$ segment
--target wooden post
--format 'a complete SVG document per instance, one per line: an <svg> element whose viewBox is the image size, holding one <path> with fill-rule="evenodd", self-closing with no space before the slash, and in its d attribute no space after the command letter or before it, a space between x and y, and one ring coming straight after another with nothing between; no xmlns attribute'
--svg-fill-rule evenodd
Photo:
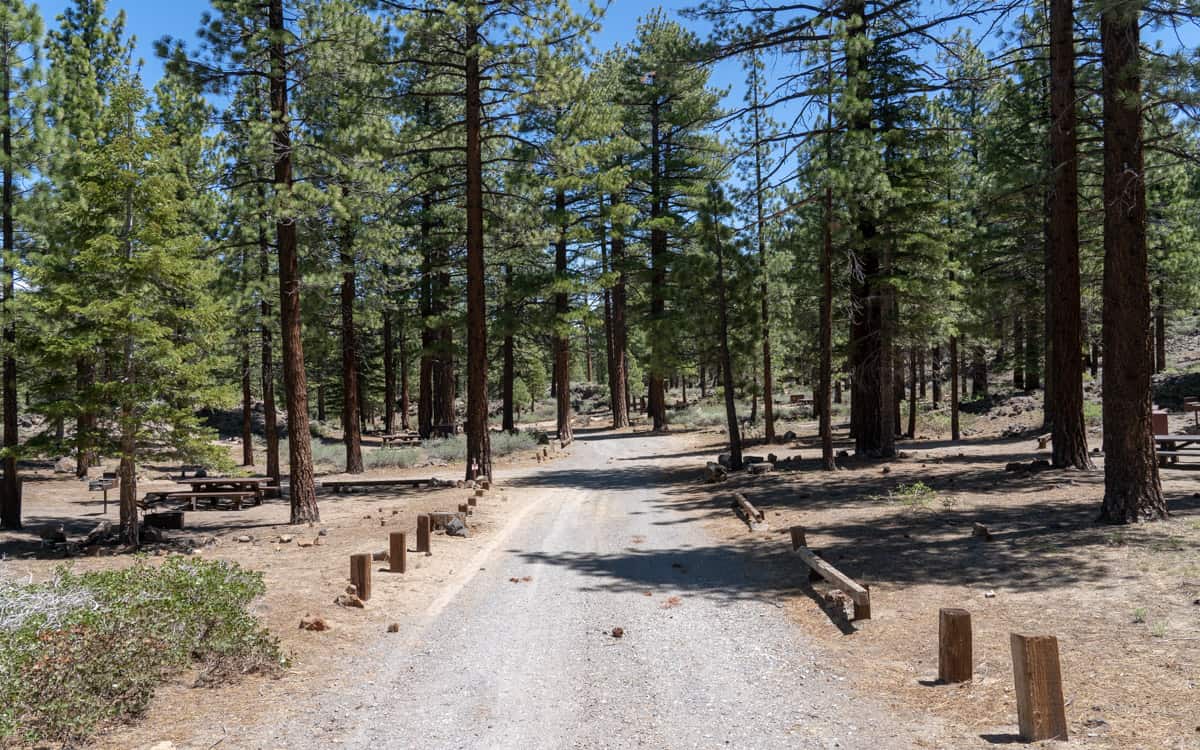
<svg viewBox="0 0 1200 750"><path fill-rule="evenodd" d="M939 612L939 666L938 679L944 683L955 683L969 681L973 678L972 629L970 612L959 608L942 608Z"/></svg>
<svg viewBox="0 0 1200 750"><path fill-rule="evenodd" d="M350 560L350 582L356 587L358 598L364 601L370 599L371 587L371 574L372 554L367 553L363 554L352 554Z"/></svg>
<svg viewBox="0 0 1200 750"><path fill-rule="evenodd" d="M1032 636L1013 633L1010 637L1013 661L1020 738L1024 741L1031 742L1051 739L1068 740L1057 638L1053 636Z"/></svg>
<svg viewBox="0 0 1200 750"><path fill-rule="evenodd" d="M407 542L405 532L392 532L389 536L390 545L389 556L390 571L397 573L406 573L406 564Z"/></svg>
<svg viewBox="0 0 1200 750"><path fill-rule="evenodd" d="M486 480L480 480L478 483L481 488L485 490L490 489L490 481Z"/></svg>
<svg viewBox="0 0 1200 750"><path fill-rule="evenodd" d="M794 526L790 528L791 539L793 550L803 547L807 547L806 538L803 527L799 526Z"/></svg>
<svg viewBox="0 0 1200 750"><path fill-rule="evenodd" d="M431 520L429 514L423 514L418 516L417 523L417 540L416 551L419 553L431 553L430 543L431 527Z"/></svg>
<svg viewBox="0 0 1200 750"><path fill-rule="evenodd" d="M480 497L484 496L485 492L485 490L481 488L479 488L475 490L474 494L476 497Z"/></svg>
<svg viewBox="0 0 1200 750"><path fill-rule="evenodd" d="M465 516L471 514L470 505L466 504L460 504L457 511Z"/></svg>
<svg viewBox="0 0 1200 750"><path fill-rule="evenodd" d="M473 507L477 505L477 499L474 495L467 498L467 505Z"/></svg>

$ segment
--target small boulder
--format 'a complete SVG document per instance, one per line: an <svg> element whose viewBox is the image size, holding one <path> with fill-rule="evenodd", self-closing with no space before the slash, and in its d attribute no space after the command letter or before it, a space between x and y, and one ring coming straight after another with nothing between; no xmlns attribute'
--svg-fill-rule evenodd
<svg viewBox="0 0 1200 750"><path fill-rule="evenodd" d="M347 608L365 608L365 604L357 595L347 594L341 594L336 598L334 603L339 606Z"/></svg>
<svg viewBox="0 0 1200 750"><path fill-rule="evenodd" d="M293 541L294 537L292 535L283 535L279 535L278 542L282 544L289 544Z"/></svg>
<svg viewBox="0 0 1200 750"><path fill-rule="evenodd" d="M717 462L719 465L727 470L731 468L732 460L732 455L727 453L723 453L718 455Z"/></svg>
<svg viewBox="0 0 1200 750"><path fill-rule="evenodd" d="M465 524L461 519L456 516L450 519L446 524L445 531L448 536L462 537L465 538L469 536L469 532Z"/></svg>
<svg viewBox="0 0 1200 750"><path fill-rule="evenodd" d="M372 561L389 561L389 552L386 550L380 550L372 554Z"/></svg>
<svg viewBox="0 0 1200 750"><path fill-rule="evenodd" d="M98 543L110 535L112 528L112 523L106 520L102 520L98 525L89 532L81 543L84 546L89 546Z"/></svg>
<svg viewBox="0 0 1200 750"><path fill-rule="evenodd" d="M712 483L716 483L726 481L728 474L727 469L723 466L717 463L709 462L706 465L707 482Z"/></svg>
<svg viewBox="0 0 1200 750"><path fill-rule="evenodd" d="M783 440L789 442L795 441L797 438L797 434L793 431L789 430L783 434Z"/></svg>
<svg viewBox="0 0 1200 750"><path fill-rule="evenodd" d="M65 543L67 539L64 525L60 523L56 524L50 524L42 527L39 531L39 535L43 542L48 543Z"/></svg>
<svg viewBox="0 0 1200 750"><path fill-rule="evenodd" d="M253 537L246 535L241 535L236 538L236 541L240 543L249 543L253 541Z"/></svg>
<svg viewBox="0 0 1200 750"><path fill-rule="evenodd" d="M983 524L975 522L972 527L972 536L980 539L984 541L992 541L994 537L988 528Z"/></svg>
<svg viewBox="0 0 1200 750"><path fill-rule="evenodd" d="M305 616L300 620L299 629L316 632L322 632L330 629L327 623L322 617Z"/></svg>
<svg viewBox="0 0 1200 750"><path fill-rule="evenodd" d="M60 474L74 473L76 469L76 465L74 461L68 457L61 457L56 460L54 464L54 472Z"/></svg>

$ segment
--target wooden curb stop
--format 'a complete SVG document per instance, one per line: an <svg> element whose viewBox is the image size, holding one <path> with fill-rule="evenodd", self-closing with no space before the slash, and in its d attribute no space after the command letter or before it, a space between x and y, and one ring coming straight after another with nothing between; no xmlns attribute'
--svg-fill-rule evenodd
<svg viewBox="0 0 1200 750"><path fill-rule="evenodd" d="M866 620L871 618L870 594L869 590L838 570L807 547L803 527L795 526L790 529L793 551L807 564L810 569L844 592L854 602L853 620Z"/></svg>
<svg viewBox="0 0 1200 750"><path fill-rule="evenodd" d="M765 515L763 511L757 508L741 493L735 493L733 507L736 511L740 510L743 515L749 527L752 531L756 529L759 524L765 524Z"/></svg>

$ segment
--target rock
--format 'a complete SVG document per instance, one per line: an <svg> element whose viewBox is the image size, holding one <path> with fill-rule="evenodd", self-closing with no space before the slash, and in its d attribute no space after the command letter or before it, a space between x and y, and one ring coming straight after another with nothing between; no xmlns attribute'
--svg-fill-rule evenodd
<svg viewBox="0 0 1200 750"><path fill-rule="evenodd" d="M783 434L783 440L789 442L797 440L797 434L793 431L789 430Z"/></svg>
<svg viewBox="0 0 1200 750"><path fill-rule="evenodd" d="M324 537L319 536L313 539L312 546L322 546L326 543Z"/></svg>
<svg viewBox="0 0 1200 750"><path fill-rule="evenodd" d="M473 480L466 480L464 483L465 488L470 489L476 489L477 485L476 481L472 479Z"/></svg>
<svg viewBox="0 0 1200 750"><path fill-rule="evenodd" d="M988 591L984 593L984 598L995 598L997 594L993 591Z"/></svg>
<svg viewBox="0 0 1200 750"><path fill-rule="evenodd" d="M886 466L882 468L881 473L885 474L889 474L891 471L890 467Z"/></svg>
<svg viewBox="0 0 1200 750"><path fill-rule="evenodd" d="M387 628L387 633L398 633L400 628L398 621L393 623L389 624Z"/></svg>
<svg viewBox="0 0 1200 750"><path fill-rule="evenodd" d="M358 590L356 584L349 584L344 590L346 594L351 595L357 595Z"/></svg>
<svg viewBox="0 0 1200 750"><path fill-rule="evenodd" d="M297 540L297 546L301 548L308 548L314 546L315 541L301 540ZM318 541L320 538L318 536Z"/></svg>
<svg viewBox="0 0 1200 750"><path fill-rule="evenodd" d="M294 537L291 535L279 535L278 542L282 544L289 544L293 541Z"/></svg>
<svg viewBox="0 0 1200 750"><path fill-rule="evenodd" d="M718 455L717 460L718 465L719 465L727 470L731 468L732 458L731 454L723 453Z"/></svg>
<svg viewBox="0 0 1200 750"><path fill-rule="evenodd" d="M850 455L848 451L845 450L837 451L836 458L841 459L849 459Z"/></svg>
<svg viewBox="0 0 1200 750"><path fill-rule="evenodd" d="M458 480L456 483L456 488L460 489L464 488L465 482L462 480Z"/></svg>
<svg viewBox="0 0 1200 750"><path fill-rule="evenodd" d="M320 617L307 616L302 618L299 625L299 629L316 632L322 632L330 629L326 621Z"/></svg>
<svg viewBox="0 0 1200 750"><path fill-rule="evenodd" d="M372 553L372 561L389 561L389 553L386 549Z"/></svg>
<svg viewBox="0 0 1200 750"><path fill-rule="evenodd" d="M147 542L160 542L164 540L164 535L161 529L153 527L142 527L140 535L140 540Z"/></svg>
<svg viewBox="0 0 1200 750"><path fill-rule="evenodd" d="M445 531L448 536L462 537L464 538L469 536L469 532L466 526L461 519L457 517L453 517L445 526Z"/></svg>
<svg viewBox="0 0 1200 750"><path fill-rule="evenodd" d="M60 523L58 524L50 524L42 527L39 531L39 535L43 542L48 543L65 543L67 539L64 525Z"/></svg>
<svg viewBox="0 0 1200 750"><path fill-rule="evenodd" d="M357 595L343 594L337 597L334 603L339 606L349 608L366 608L364 603Z"/></svg>
<svg viewBox="0 0 1200 750"><path fill-rule="evenodd" d="M328 532L327 528L322 528L318 530L318 536L323 536L321 537L327 536Z"/></svg>
<svg viewBox="0 0 1200 750"><path fill-rule="evenodd" d="M706 465L707 481L710 483L722 482L726 480L728 474L726 468L718 463L708 462Z"/></svg>
<svg viewBox="0 0 1200 750"><path fill-rule="evenodd" d="M61 457L54 462L54 473L63 474L75 473L76 469L76 465L74 461L68 457Z"/></svg>
<svg viewBox="0 0 1200 750"><path fill-rule="evenodd" d="M84 546L89 546L98 543L110 535L112 528L112 523L106 520L102 520L93 530L89 532L81 543Z"/></svg>
<svg viewBox="0 0 1200 750"><path fill-rule="evenodd" d="M549 445L550 441L548 433L540 432L537 436L537 445Z"/></svg>
<svg viewBox="0 0 1200 750"><path fill-rule="evenodd" d="M236 541L240 543L249 543L253 541L253 537L247 535L237 536Z"/></svg>
<svg viewBox="0 0 1200 750"><path fill-rule="evenodd" d="M972 537L979 538L985 541L993 541L993 536L989 529L983 524L975 522L972 527Z"/></svg>
<svg viewBox="0 0 1200 750"><path fill-rule="evenodd" d="M613 627L610 633L611 637L619 639L623 637L624 631L622 627Z"/></svg>
<svg viewBox="0 0 1200 750"><path fill-rule="evenodd" d="M774 463L750 463L747 467L748 472L753 475L760 475L769 473L773 471L774 467Z"/></svg>

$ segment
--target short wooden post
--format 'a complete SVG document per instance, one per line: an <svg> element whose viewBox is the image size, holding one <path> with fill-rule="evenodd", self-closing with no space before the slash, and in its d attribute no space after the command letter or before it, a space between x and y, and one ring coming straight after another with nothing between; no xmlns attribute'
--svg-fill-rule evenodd
<svg viewBox="0 0 1200 750"><path fill-rule="evenodd" d="M1022 635L1014 633L1010 636L1013 661L1020 736L1026 743L1051 739L1067 740L1068 736L1057 639L1053 636Z"/></svg>
<svg viewBox="0 0 1200 750"><path fill-rule="evenodd" d="M482 489L486 490L490 489L490 481L485 479L479 481L479 485Z"/></svg>
<svg viewBox="0 0 1200 750"><path fill-rule="evenodd" d="M477 505L477 499L474 495L467 498L467 505L473 507Z"/></svg>
<svg viewBox="0 0 1200 750"><path fill-rule="evenodd" d="M806 538L803 527L799 526L792 526L790 530L791 539L793 550L803 547L807 547Z"/></svg>
<svg viewBox="0 0 1200 750"><path fill-rule="evenodd" d="M371 573L372 555L368 553L351 555L350 562L350 582L356 587L358 598L364 601L370 599L371 589Z"/></svg>
<svg viewBox="0 0 1200 750"><path fill-rule="evenodd" d="M476 497L480 497L484 496L485 492L485 490L481 488L477 488L474 494Z"/></svg>
<svg viewBox="0 0 1200 750"><path fill-rule="evenodd" d="M469 504L460 504L457 511L465 516L471 513Z"/></svg>
<svg viewBox="0 0 1200 750"><path fill-rule="evenodd" d="M971 617L968 611L958 608L942 608L939 612L939 663L938 680L944 683L954 683L970 681L973 677L972 632Z"/></svg>
<svg viewBox="0 0 1200 750"><path fill-rule="evenodd" d="M417 540L416 551L420 553L430 553L431 520L429 514L423 514L418 516L417 523Z"/></svg>
<svg viewBox="0 0 1200 750"><path fill-rule="evenodd" d="M867 591L867 596L861 600L853 600L853 605L852 620L856 621L861 620L871 620L871 606L869 596L869 590L870 586L867 584L863 584L863 588Z"/></svg>
<svg viewBox="0 0 1200 750"><path fill-rule="evenodd" d="M392 532L389 536L390 547L389 552L389 557L390 571L397 573L406 573L406 564L407 542L405 532Z"/></svg>

